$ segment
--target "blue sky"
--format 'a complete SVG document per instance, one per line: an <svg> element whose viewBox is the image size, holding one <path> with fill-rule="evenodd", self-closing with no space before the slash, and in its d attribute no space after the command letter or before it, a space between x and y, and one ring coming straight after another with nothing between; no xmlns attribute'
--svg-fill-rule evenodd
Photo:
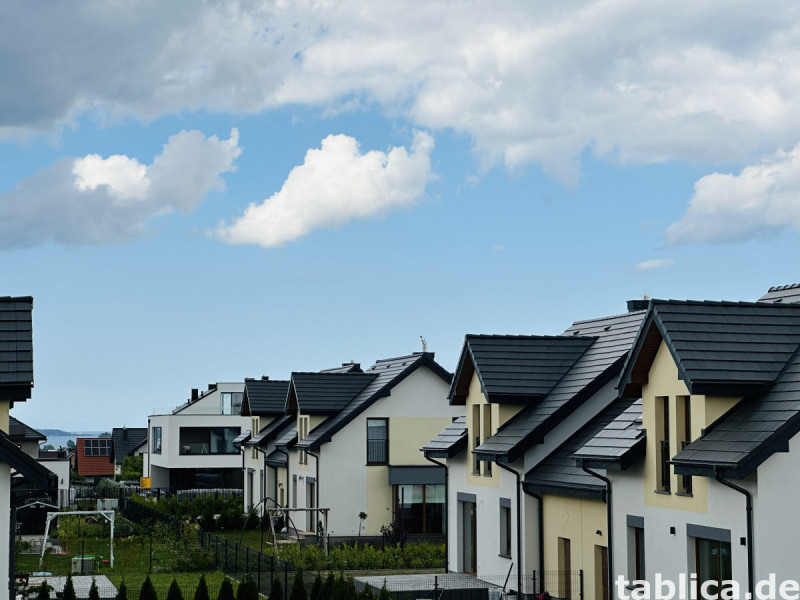
<svg viewBox="0 0 800 600"><path fill-rule="evenodd" d="M318 370L352 359L367 365L376 359L418 351L422 334L444 367L453 370L465 333L559 333L574 320L624 312L625 300L642 297L754 300L770 286L800 281L800 19L794 2L778 2L767 11L747 2L645 4L626 0L569 3L464 1L413 3L313 2L119 2L94 0L50 6L11 1L0 8L0 277L3 295L33 295L36 383L32 401L15 406L12 414L35 427L86 429L144 426L151 409L182 403L192 387L262 375L285 379L294 370Z"/></svg>

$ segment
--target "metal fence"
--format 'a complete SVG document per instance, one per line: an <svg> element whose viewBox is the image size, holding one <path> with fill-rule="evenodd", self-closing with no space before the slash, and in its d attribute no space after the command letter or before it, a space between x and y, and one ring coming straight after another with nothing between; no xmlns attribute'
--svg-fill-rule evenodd
<svg viewBox="0 0 800 600"><path fill-rule="evenodd" d="M583 570L573 570L569 571L561 570L551 570L547 571L533 572L533 589L537 593L542 593L546 591L552 598L567 600L582 600L584 597L584 574Z"/></svg>

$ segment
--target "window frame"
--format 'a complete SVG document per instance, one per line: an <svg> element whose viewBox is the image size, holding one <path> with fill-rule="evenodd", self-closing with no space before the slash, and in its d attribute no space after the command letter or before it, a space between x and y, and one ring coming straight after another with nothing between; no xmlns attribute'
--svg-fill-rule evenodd
<svg viewBox="0 0 800 600"><path fill-rule="evenodd" d="M84 457L110 457L112 449L112 439L96 438L84 439Z"/></svg>
<svg viewBox="0 0 800 600"><path fill-rule="evenodd" d="M375 466L388 465L390 460L389 453L389 418L381 417L372 417L366 419L366 466ZM373 439L370 438L370 422L374 422L376 421L383 421L384 425L384 437L381 439L377 438ZM383 442L384 448L383 446L384 460L371 460L371 457L375 455L370 450L370 441L375 442Z"/></svg>
<svg viewBox="0 0 800 600"><path fill-rule="evenodd" d="M163 434L161 426L151 426L151 452L154 454L162 454L162 436Z"/></svg>
<svg viewBox="0 0 800 600"><path fill-rule="evenodd" d="M393 506L395 515L403 515L404 508L400 501L400 488L403 486L413 486L417 485L422 487L422 502L421 515L422 531L418 532L409 532L405 526L405 518L401 516L404 522L404 528L409 536L441 535L446 534L447 524L444 520L444 514L446 511L447 500L445 496L443 503L430 503L433 504L441 504L442 508L442 531L438 532L429 531L428 522L428 487L441 486L442 490L439 491L444 491L444 484L393 484L392 488ZM408 506L413 506L410 502Z"/></svg>
<svg viewBox="0 0 800 600"><path fill-rule="evenodd" d="M499 556L506 558L511 558L512 554L512 531L511 506L510 499L500 498L499 514L500 516Z"/></svg>

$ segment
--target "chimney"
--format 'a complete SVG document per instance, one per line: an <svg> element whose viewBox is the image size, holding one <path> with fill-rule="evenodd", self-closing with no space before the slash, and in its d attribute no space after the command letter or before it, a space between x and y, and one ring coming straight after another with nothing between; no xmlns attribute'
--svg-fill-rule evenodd
<svg viewBox="0 0 800 600"><path fill-rule="evenodd" d="M208 391L211 391L216 390L217 386L217 384L215 383L209 383L208 386Z"/></svg>
<svg viewBox="0 0 800 600"><path fill-rule="evenodd" d="M261 380L263 381L267 381L269 380L269 376L262 375Z"/></svg>
<svg viewBox="0 0 800 600"><path fill-rule="evenodd" d="M627 309L629 313L648 309L650 302L649 296L645 295L641 299L635 300L627 300Z"/></svg>
<svg viewBox="0 0 800 600"><path fill-rule="evenodd" d="M199 390L196 388L192 388L191 391L191 397L190 402L192 403L197 401L199 396Z"/></svg>

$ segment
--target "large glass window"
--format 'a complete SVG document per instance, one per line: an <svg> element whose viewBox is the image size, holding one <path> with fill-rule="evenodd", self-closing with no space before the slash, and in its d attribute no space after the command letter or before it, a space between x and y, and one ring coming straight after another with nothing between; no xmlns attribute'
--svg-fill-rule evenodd
<svg viewBox="0 0 800 600"><path fill-rule="evenodd" d="M240 414L243 397L243 392L223 392L221 395L221 414Z"/></svg>
<svg viewBox="0 0 800 600"><path fill-rule="evenodd" d="M439 485L411 484L413 485L395 485L395 508L403 522L406 533L411 535L420 534L442 534L445 530L444 516L445 498L444 485Z"/></svg>
<svg viewBox="0 0 800 600"><path fill-rule="evenodd" d="M162 448L162 427L152 427L151 434L151 452L155 454L161 454Z"/></svg>
<svg viewBox="0 0 800 600"><path fill-rule="evenodd" d="M86 439L84 442L84 456L110 456L112 441L109 439Z"/></svg>
<svg viewBox="0 0 800 600"><path fill-rule="evenodd" d="M367 464L371 465L388 463L388 420L384 418L379 419L367 419Z"/></svg>
<svg viewBox="0 0 800 600"><path fill-rule="evenodd" d="M718 594L721 590L721 581L732 580L731 551L730 543L720 541L696 538L695 545L697 564L698 585L709 581L716 582L717 586L716 590L709 590L711 594Z"/></svg>
<svg viewBox="0 0 800 600"><path fill-rule="evenodd" d="M239 451L233 443L240 433L240 428L236 427L184 427L180 429L179 440L181 454L238 454Z"/></svg>

